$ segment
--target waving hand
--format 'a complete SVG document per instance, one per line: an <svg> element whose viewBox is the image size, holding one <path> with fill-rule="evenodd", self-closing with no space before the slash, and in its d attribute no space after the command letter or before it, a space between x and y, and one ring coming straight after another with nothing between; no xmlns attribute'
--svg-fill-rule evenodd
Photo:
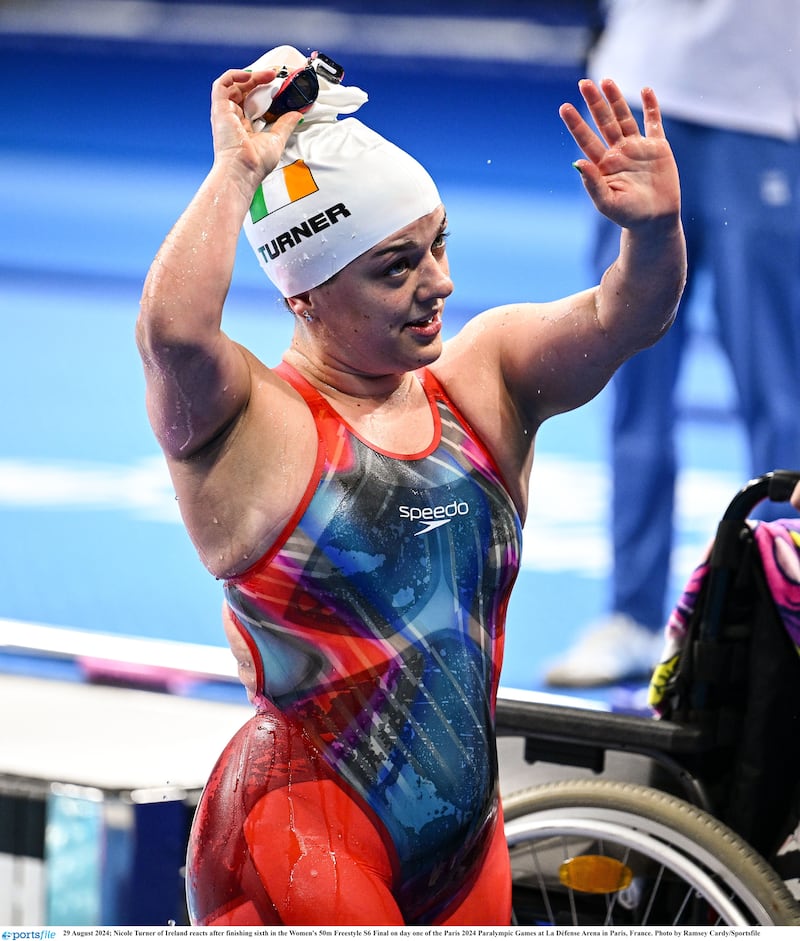
<svg viewBox="0 0 800 941"><path fill-rule="evenodd" d="M596 133L572 104L562 104L559 114L586 158L574 163L582 176L585 187L597 209L614 222L626 228L635 228L641 224L672 216L680 209L680 195L678 173L672 153L664 134L658 102L652 89L646 88L641 94L644 117L644 135L640 129L625 99L614 82L606 78L599 88L591 80L582 80L578 85L597 129Z"/></svg>

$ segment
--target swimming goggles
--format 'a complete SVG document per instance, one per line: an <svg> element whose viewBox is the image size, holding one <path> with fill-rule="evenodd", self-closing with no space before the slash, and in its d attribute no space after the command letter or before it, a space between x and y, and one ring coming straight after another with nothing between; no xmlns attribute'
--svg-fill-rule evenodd
<svg viewBox="0 0 800 941"><path fill-rule="evenodd" d="M282 115L291 111L306 112L316 101L319 91L319 81L320 77L332 84L340 83L344 75L343 68L324 54L314 51L309 57L305 66L290 72L284 67L278 71L276 78L284 80L273 98L268 111L262 116L268 124Z"/></svg>

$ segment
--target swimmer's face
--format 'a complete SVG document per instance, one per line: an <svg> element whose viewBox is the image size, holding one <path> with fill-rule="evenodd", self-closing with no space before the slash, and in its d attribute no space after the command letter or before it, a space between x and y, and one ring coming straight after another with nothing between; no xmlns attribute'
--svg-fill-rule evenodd
<svg viewBox="0 0 800 941"><path fill-rule="evenodd" d="M446 217L444 208L440 206L432 212L398 231L350 263L331 280L307 293L297 304L302 309L307 309L323 331L328 352L347 368L369 375L381 375L418 368L436 361L442 350L442 315L446 299L453 291L446 250Z"/></svg>
<svg viewBox="0 0 800 941"><path fill-rule="evenodd" d="M257 691L257 676L255 664L249 648L239 628L226 605L223 609L223 624L225 635L237 664L238 674L241 682L246 690L249 701L254 702Z"/></svg>

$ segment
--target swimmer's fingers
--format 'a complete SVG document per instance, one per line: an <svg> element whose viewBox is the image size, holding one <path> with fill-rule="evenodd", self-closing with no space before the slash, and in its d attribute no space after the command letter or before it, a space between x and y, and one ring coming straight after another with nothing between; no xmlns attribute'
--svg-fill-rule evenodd
<svg viewBox="0 0 800 941"><path fill-rule="evenodd" d="M262 70L251 72L247 70L233 69L222 74L212 85L212 98L211 119L214 142L215 156L235 157L242 160L247 167L265 175L273 169L280 157L290 136L302 117L298 112L289 112L270 125L266 131L257 132L244 112L244 100L255 89L272 81L276 74L274 70Z"/></svg>
<svg viewBox="0 0 800 941"><path fill-rule="evenodd" d="M258 86L271 82L277 74L274 70L265 70L253 71L241 69L231 69L219 76L212 85L212 102L216 99L229 100L242 107L245 98Z"/></svg>
<svg viewBox="0 0 800 941"><path fill-rule="evenodd" d="M580 149L591 162L598 162L601 158L606 149L604 144L593 131L575 106L570 103L564 103L559 110L559 115Z"/></svg>
<svg viewBox="0 0 800 941"><path fill-rule="evenodd" d="M581 173L585 187L598 210L622 226L632 226L656 217L673 215L680 205L679 183L673 157L664 133L658 101L651 88L642 90L645 131L644 135L627 102L614 82L606 78L599 86L589 80L580 81L580 90L597 130L593 129L579 111L572 104L564 104L560 110L562 119L585 156L573 164Z"/></svg>
<svg viewBox="0 0 800 941"><path fill-rule="evenodd" d="M559 114L586 158L595 164L600 163L609 149L624 147L627 142L642 137L641 131L627 101L615 82L610 79L603 79L599 86L589 79L582 79L578 84L582 96L597 128L597 133L592 129L575 106L569 103L562 105ZM653 89L645 89L642 93L642 102L647 120L654 136L661 132L661 114Z"/></svg>
<svg viewBox="0 0 800 941"><path fill-rule="evenodd" d="M665 134L662 119L660 108L655 92L649 87L645 87L641 93L641 98L644 116L644 125L645 135L649 138L665 138Z"/></svg>
<svg viewBox="0 0 800 941"><path fill-rule="evenodd" d="M260 137L263 138L268 135L272 135L277 141L279 145L281 154L288 140L297 126L303 119L303 115L299 112L287 112L272 122L266 130L261 132Z"/></svg>
<svg viewBox="0 0 800 941"><path fill-rule="evenodd" d="M627 139L640 137L641 133L639 125L626 99L614 81L610 79L603 79L600 84L602 92L594 106L587 101L593 116L604 138L610 146L619 146ZM585 99L588 88L583 91Z"/></svg>
<svg viewBox="0 0 800 941"><path fill-rule="evenodd" d="M273 80L276 74L274 70L252 72L245 70L228 70L213 83L211 97L211 115L212 125L216 132L220 124L224 129L225 123L239 124L250 133L255 133L244 111L244 101L254 89Z"/></svg>

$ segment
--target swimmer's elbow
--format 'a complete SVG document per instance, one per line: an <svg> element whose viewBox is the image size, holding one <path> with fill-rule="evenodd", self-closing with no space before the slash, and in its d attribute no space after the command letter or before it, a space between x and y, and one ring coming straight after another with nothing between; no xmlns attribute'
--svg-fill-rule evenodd
<svg viewBox="0 0 800 941"><path fill-rule="evenodd" d="M146 363L158 360L161 355L184 345L188 338L185 326L174 312L165 309L161 306L142 299L135 327L135 340L141 356Z"/></svg>

